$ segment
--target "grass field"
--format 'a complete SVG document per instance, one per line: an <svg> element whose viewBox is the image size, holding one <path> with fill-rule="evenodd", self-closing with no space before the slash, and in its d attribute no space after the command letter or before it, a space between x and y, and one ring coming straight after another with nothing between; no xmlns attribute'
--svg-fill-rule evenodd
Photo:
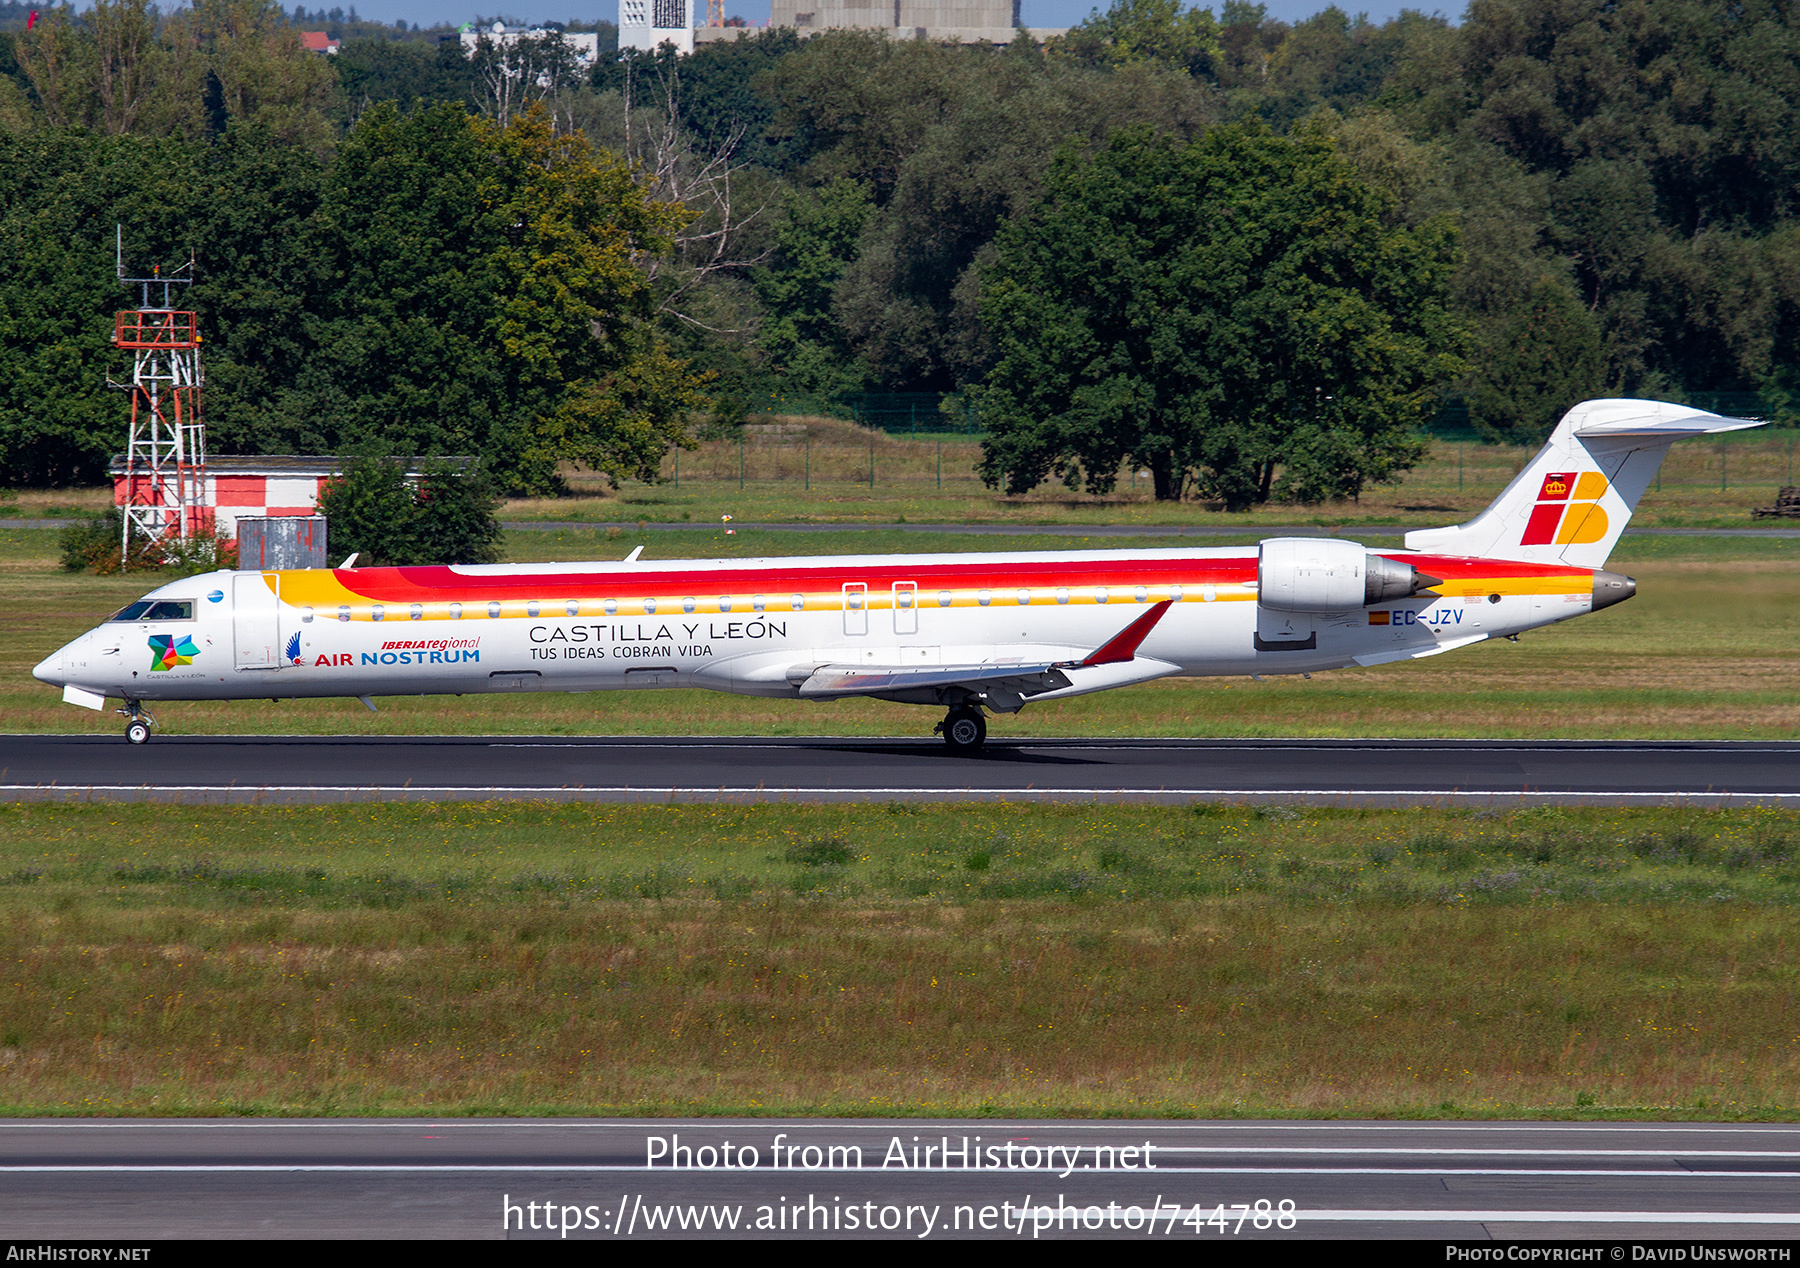
<svg viewBox="0 0 1800 1268"><path fill-rule="evenodd" d="M1648 537L1626 539L1612 562L1639 578L1639 595L1627 603L1566 624L1420 661L1299 678L1173 680L1037 706L993 724L991 736L1483 736L1787 738L1800 708L1800 540ZM181 703L157 706L158 721L169 734L597 734L926 735L938 718L934 711L873 701L802 704L692 691L470 697L389 697L374 716L354 701ZM112 732L120 720L62 704L59 693L29 679L31 665L156 582L139 577L99 578L56 570L53 532L0 528L0 594L12 636L0 648L0 730L11 732ZM1015 538L857 531L812 534L699 529L640 536L589 531L510 533L507 546L515 561L618 556L643 543L653 558L811 553L1172 546L1167 539Z"/></svg>
<svg viewBox="0 0 1800 1268"><path fill-rule="evenodd" d="M273 809L35 806L0 811L0 1104L11 1114L627 1113L1784 1118L1794 1114L1800 1070L1794 817L1688 811L1522 811L1514 814L1149 807L588 807L494 804Z"/></svg>

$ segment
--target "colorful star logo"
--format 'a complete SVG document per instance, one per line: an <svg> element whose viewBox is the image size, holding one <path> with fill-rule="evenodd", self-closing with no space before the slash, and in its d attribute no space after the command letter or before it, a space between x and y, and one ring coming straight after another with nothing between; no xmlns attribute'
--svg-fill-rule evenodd
<svg viewBox="0 0 1800 1268"><path fill-rule="evenodd" d="M181 665L191 664L198 651L189 635L153 635L147 640L152 654L151 671L166 671Z"/></svg>

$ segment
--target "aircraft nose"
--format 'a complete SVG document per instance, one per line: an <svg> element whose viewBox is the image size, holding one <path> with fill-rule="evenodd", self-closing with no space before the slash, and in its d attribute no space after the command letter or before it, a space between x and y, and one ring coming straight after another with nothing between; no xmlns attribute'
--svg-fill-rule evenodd
<svg viewBox="0 0 1800 1268"><path fill-rule="evenodd" d="M66 685L64 675L64 656L63 649L59 649L39 663L33 670L33 677L49 685L61 687Z"/></svg>

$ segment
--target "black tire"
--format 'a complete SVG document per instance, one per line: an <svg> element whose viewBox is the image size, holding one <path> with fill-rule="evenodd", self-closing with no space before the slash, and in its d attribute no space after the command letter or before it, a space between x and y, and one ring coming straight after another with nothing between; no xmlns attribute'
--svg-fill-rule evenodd
<svg viewBox="0 0 1800 1268"><path fill-rule="evenodd" d="M986 733L985 717L977 710L964 708L951 711L944 723L943 734L946 743L954 753L973 753L981 749L985 741Z"/></svg>
<svg viewBox="0 0 1800 1268"><path fill-rule="evenodd" d="M152 734L149 725L141 720L133 720L128 724L125 734L128 742L134 745L146 744Z"/></svg>

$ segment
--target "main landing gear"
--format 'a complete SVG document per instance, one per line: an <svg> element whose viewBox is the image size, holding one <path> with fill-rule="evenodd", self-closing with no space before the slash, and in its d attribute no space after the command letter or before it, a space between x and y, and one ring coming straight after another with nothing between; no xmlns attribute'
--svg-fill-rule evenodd
<svg viewBox="0 0 1800 1268"><path fill-rule="evenodd" d="M115 711L127 719L125 735L128 742L134 745L146 744L151 735L155 720L148 712L143 709L140 702L133 700L125 700L125 706Z"/></svg>
<svg viewBox="0 0 1800 1268"><path fill-rule="evenodd" d="M960 706L950 710L944 720L934 729L934 733L941 734L951 750L959 754L970 754L979 750L985 742L986 734L985 718L977 707Z"/></svg>

